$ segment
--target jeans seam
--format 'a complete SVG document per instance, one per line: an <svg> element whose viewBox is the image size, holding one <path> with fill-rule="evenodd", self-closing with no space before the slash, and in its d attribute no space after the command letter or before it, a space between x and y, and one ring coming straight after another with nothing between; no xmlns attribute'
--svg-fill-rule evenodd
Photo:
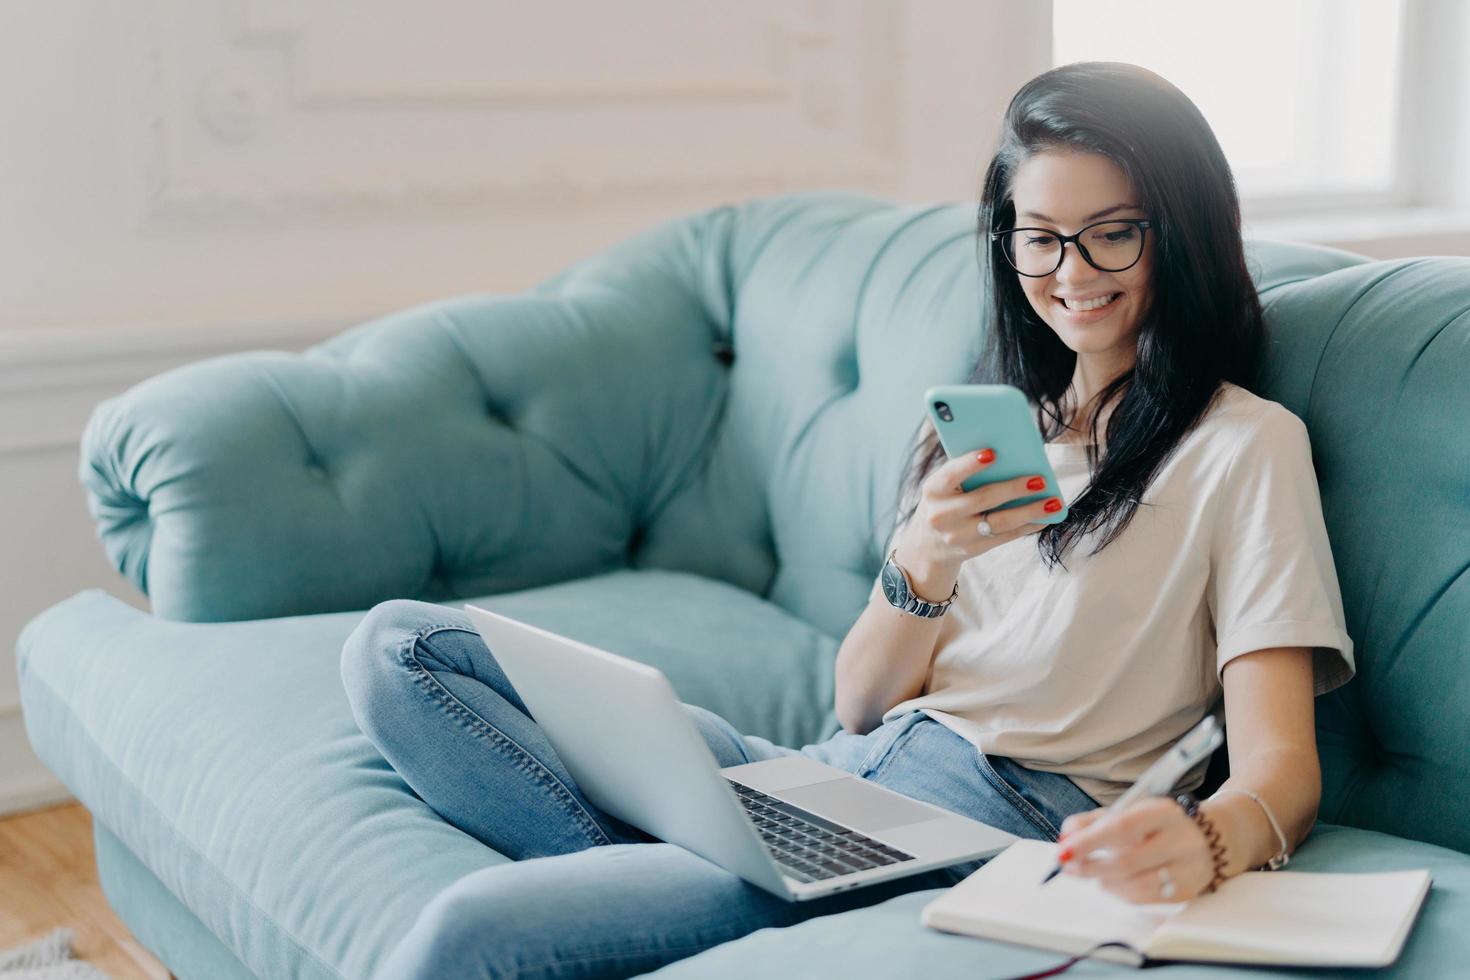
<svg viewBox="0 0 1470 980"><path fill-rule="evenodd" d="M613 842L559 778L540 761L516 742L473 711L439 683L413 652L417 643L438 631L450 629L474 633L455 623L443 623L422 627L412 633L401 649L400 663L409 668L415 683L453 717L469 728L472 734L487 738L498 750L508 751L518 770L531 777L539 787L546 789L573 819L595 846Z"/></svg>
<svg viewBox="0 0 1470 980"><path fill-rule="evenodd" d="M879 763L874 769L871 778L875 779L890 766L897 763L907 749L917 727L917 723L907 727L893 742Z"/></svg>
<svg viewBox="0 0 1470 980"><path fill-rule="evenodd" d="M507 975L508 980L523 976L527 971L540 970L548 966L559 966L592 961L616 961L644 957L652 953L669 953L698 952L734 939L713 943L705 942L672 946L650 946L631 951L613 952L596 952L578 956L566 957L555 957L538 961L530 964L513 966L511 973Z"/></svg>
<svg viewBox="0 0 1470 980"><path fill-rule="evenodd" d="M1058 829L995 770L983 751L977 750L976 754L984 776L1035 826L1055 842L1059 835Z"/></svg>

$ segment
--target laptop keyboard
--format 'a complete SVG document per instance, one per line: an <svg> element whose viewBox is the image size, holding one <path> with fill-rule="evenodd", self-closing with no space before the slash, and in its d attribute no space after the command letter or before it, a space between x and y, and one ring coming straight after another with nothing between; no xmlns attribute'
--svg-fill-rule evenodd
<svg viewBox="0 0 1470 980"><path fill-rule="evenodd" d="M913 856L795 806L727 778L773 856L786 873L803 883L911 860Z"/></svg>

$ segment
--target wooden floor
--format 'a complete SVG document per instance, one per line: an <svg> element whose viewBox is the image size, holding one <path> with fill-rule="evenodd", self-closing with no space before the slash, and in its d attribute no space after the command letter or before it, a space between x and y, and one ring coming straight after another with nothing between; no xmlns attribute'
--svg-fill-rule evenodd
<svg viewBox="0 0 1470 980"><path fill-rule="evenodd" d="M107 904L97 880L90 813L77 802L0 818L0 951L40 938L59 925L74 930L73 953L117 980L169 980L169 971L137 942Z"/></svg>

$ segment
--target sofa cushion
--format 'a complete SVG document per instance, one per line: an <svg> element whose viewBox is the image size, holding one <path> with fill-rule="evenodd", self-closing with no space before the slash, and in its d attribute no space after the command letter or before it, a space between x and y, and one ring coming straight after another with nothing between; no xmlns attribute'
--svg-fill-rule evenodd
<svg viewBox="0 0 1470 980"><path fill-rule="evenodd" d="M944 889L912 892L866 908L813 919L785 929L764 929L648 974L661 980L740 980L752 976L883 980L921 972L929 980L972 980L979 976L1012 976L1061 964L1067 957L1046 951L932 930L920 925L920 910ZM1450 849L1370 831L1319 823L1289 864L1289 871L1368 872L1428 868L1433 879L1429 896L1396 964L1387 970L1351 970L1354 976L1452 977L1465 974L1463 924L1470 920L1470 856ZM1302 976L1302 971L1178 963L1158 968L1171 977L1221 977ZM1134 975L1133 968L1094 960L1072 968L1079 977L1110 973Z"/></svg>
<svg viewBox="0 0 1470 980"><path fill-rule="evenodd" d="M17 648L28 733L47 765L57 772L107 828L252 971L261 976L363 977L396 943L433 896L466 873L508 860L445 822L414 795L355 725L338 674L342 643L364 615L359 612L229 623L181 623L156 619L96 590L80 593L31 621ZM742 730L797 746L836 729L836 720L810 707L830 703L834 641L776 607L734 586L682 573L626 571L472 602L661 667L684 699L718 711Z"/></svg>

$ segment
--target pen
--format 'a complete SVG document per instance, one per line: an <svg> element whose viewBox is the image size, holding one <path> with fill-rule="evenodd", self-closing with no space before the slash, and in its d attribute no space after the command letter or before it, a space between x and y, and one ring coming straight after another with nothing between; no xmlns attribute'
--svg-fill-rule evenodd
<svg viewBox="0 0 1470 980"><path fill-rule="evenodd" d="M1184 736L1167 752L1154 762L1126 792L1109 807L1110 812L1120 810L1144 796L1160 796L1170 794L1180 778L1193 766L1216 749L1223 739L1223 733L1214 715L1207 715L1198 725ZM1059 861L1042 881L1043 886L1062 871L1062 866Z"/></svg>

